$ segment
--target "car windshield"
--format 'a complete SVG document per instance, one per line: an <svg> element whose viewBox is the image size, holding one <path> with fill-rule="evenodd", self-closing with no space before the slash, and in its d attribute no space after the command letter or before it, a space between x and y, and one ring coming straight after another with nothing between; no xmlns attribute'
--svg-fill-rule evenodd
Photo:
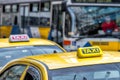
<svg viewBox="0 0 120 80"><path fill-rule="evenodd" d="M105 64L95 65L89 66L85 66L70 68L59 69L53 70L50 71L50 79L53 80L120 80L120 63L113 63L111 64Z"/></svg>
<svg viewBox="0 0 120 80"><path fill-rule="evenodd" d="M11 61L11 60L23 57L33 55L45 54L56 53L64 52L62 49L55 45L42 45L44 46L40 45L41 46L36 45L38 46L24 46L14 47L4 48L0 48L0 67L4 66L7 62Z"/></svg>
<svg viewBox="0 0 120 80"><path fill-rule="evenodd" d="M108 32L112 31L114 35L119 35L120 32L117 32L118 27L120 27L120 7L106 6L90 6L86 5L88 6L72 6L68 7L69 14L67 15L66 15L66 26L68 27L66 27L65 32L66 36L71 36L75 37L74 36L78 37L83 36L90 36L90 34L93 38L93 35L101 35L105 34L104 35ZM69 26L67 26L67 25L71 25ZM71 23L69 22L72 21ZM74 34L69 34L72 33Z"/></svg>

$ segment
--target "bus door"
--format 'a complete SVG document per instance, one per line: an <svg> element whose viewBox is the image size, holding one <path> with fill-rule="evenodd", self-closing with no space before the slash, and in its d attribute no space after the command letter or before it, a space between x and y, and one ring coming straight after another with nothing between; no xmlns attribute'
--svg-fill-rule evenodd
<svg viewBox="0 0 120 80"><path fill-rule="evenodd" d="M52 16L51 27L51 39L61 45L62 45L63 33L62 35L63 32L62 27L63 19L62 18L63 16L61 8L61 4L56 3L52 3L51 7L52 5L52 10L51 8L52 12Z"/></svg>
<svg viewBox="0 0 120 80"><path fill-rule="evenodd" d="M25 33L25 28L28 24L27 18L29 14L29 6L24 4L22 5L21 3L20 8L20 18L21 18L20 22L21 20L20 25L22 29L22 32Z"/></svg>

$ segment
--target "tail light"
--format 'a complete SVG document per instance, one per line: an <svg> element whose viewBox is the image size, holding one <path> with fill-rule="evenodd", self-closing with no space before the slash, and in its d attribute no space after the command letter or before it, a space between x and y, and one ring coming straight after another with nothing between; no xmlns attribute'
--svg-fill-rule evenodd
<svg viewBox="0 0 120 80"><path fill-rule="evenodd" d="M70 45L71 43L71 41L69 40L64 40L63 43L65 45Z"/></svg>

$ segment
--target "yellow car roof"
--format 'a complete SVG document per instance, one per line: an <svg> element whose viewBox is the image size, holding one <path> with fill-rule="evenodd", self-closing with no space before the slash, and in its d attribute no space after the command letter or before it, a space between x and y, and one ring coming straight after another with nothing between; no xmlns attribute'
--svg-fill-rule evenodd
<svg viewBox="0 0 120 80"><path fill-rule="evenodd" d="M47 65L49 69L55 69L62 68L79 66L91 65L98 64L104 64L109 63L120 62L120 52L114 52L108 51L110 52L103 51L104 55L103 53L103 56L98 57L84 58L78 58L77 56L77 52L70 52L63 54L47 54L36 56L32 56L26 57L26 59L30 59L34 60L41 61Z"/></svg>
<svg viewBox="0 0 120 80"><path fill-rule="evenodd" d="M6 39L0 39L0 48L7 47L17 46L21 46L34 45L55 45L55 43L51 41L43 39L35 38L29 38L31 39L27 42L12 42L10 43L8 38L4 38Z"/></svg>

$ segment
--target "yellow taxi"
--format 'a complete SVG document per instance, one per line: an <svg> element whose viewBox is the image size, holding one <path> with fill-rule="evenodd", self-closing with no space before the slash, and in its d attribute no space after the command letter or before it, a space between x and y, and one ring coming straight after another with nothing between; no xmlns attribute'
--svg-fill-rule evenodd
<svg viewBox="0 0 120 80"><path fill-rule="evenodd" d="M108 52L102 51L99 47L95 46L97 47L93 47L79 48L77 52L71 52L60 54L46 54L34 56L31 56L15 60L8 63L0 72L0 80L120 80L120 53L118 52Z"/></svg>
<svg viewBox="0 0 120 80"><path fill-rule="evenodd" d="M11 60L18 58L20 58L26 56L33 55L44 54L57 53L66 52L66 50L65 50L60 46L54 42L48 40L37 38L29 38L29 36L25 34L21 34L19 35L12 35L8 38L1 38L0 41L0 68L4 66L5 64Z"/></svg>

